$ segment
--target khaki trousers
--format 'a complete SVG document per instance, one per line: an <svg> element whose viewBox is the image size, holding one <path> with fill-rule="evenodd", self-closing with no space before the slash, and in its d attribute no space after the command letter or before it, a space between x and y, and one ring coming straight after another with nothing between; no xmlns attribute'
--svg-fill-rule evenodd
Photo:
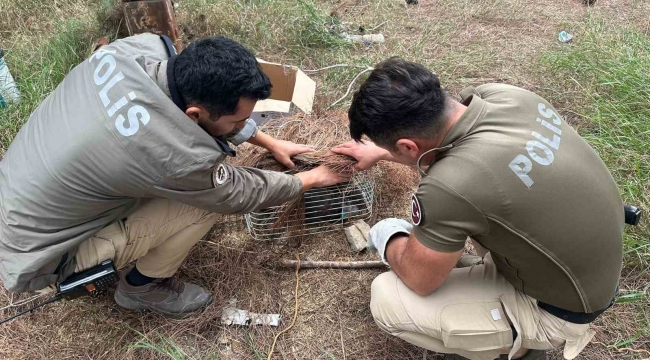
<svg viewBox="0 0 650 360"><path fill-rule="evenodd" d="M518 291L499 274L490 254L484 256L484 264L463 268L453 269L444 284L430 295L422 297L408 288L393 271L379 275L372 283L370 307L375 321L381 329L410 343L440 353L455 353L473 360L492 360L499 356L502 350L509 350L510 358L521 348L547 350L564 345L564 358L573 360L595 335L588 324L580 325L567 322L548 313L537 306L537 301ZM518 336L514 342L512 328L516 329Z"/></svg>
<svg viewBox="0 0 650 360"><path fill-rule="evenodd" d="M137 260L137 268L144 275L156 278L166 278L174 275L192 248L212 227L216 221L216 214L181 203L164 199L148 199L124 221L120 220L109 225L81 244L77 251L75 273L96 265L107 259L112 259L118 269L122 269L132 262Z"/></svg>

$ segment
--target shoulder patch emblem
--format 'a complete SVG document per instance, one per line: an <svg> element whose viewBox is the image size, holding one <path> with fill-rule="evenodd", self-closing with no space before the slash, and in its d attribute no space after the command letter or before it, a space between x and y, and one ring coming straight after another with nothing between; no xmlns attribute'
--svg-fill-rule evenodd
<svg viewBox="0 0 650 360"><path fill-rule="evenodd" d="M228 179L229 174L226 168L223 164L220 164L215 170L214 178L215 180L215 185L221 185L225 183Z"/></svg>
<svg viewBox="0 0 650 360"><path fill-rule="evenodd" d="M414 193L411 198L412 223L415 225L419 225L421 223L423 216L422 210L418 199Z"/></svg>

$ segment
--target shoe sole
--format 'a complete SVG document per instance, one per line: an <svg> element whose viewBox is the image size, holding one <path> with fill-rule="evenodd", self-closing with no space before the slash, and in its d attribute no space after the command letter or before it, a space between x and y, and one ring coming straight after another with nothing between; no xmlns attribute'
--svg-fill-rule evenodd
<svg viewBox="0 0 650 360"><path fill-rule="evenodd" d="M213 299L211 295L208 302L195 311L184 313L174 313L168 312L144 305L136 302L132 299L126 296L120 291L116 291L114 297L115 302L121 307L125 309L140 312L144 312L151 311L173 319L183 319L188 317L203 310L212 303Z"/></svg>

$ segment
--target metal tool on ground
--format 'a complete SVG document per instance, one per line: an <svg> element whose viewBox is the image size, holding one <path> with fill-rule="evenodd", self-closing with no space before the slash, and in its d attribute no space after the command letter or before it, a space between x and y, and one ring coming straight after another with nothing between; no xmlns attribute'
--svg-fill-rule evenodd
<svg viewBox="0 0 650 360"><path fill-rule="evenodd" d="M25 314L29 313L43 306L63 299L70 300L83 296L87 296L96 297L105 292L107 288L119 280L119 277L111 260L107 260L98 265L82 272L72 275L58 285L57 290L54 296L46 301L6 319L0 321L0 325L10 321Z"/></svg>

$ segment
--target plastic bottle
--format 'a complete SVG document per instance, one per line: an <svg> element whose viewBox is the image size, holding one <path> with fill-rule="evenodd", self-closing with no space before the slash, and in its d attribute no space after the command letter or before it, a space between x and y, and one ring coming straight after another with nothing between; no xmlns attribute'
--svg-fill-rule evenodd
<svg viewBox="0 0 650 360"><path fill-rule="evenodd" d="M4 51L0 48L0 108L6 107L8 102L18 102L20 98L20 93L5 61L4 60Z"/></svg>

